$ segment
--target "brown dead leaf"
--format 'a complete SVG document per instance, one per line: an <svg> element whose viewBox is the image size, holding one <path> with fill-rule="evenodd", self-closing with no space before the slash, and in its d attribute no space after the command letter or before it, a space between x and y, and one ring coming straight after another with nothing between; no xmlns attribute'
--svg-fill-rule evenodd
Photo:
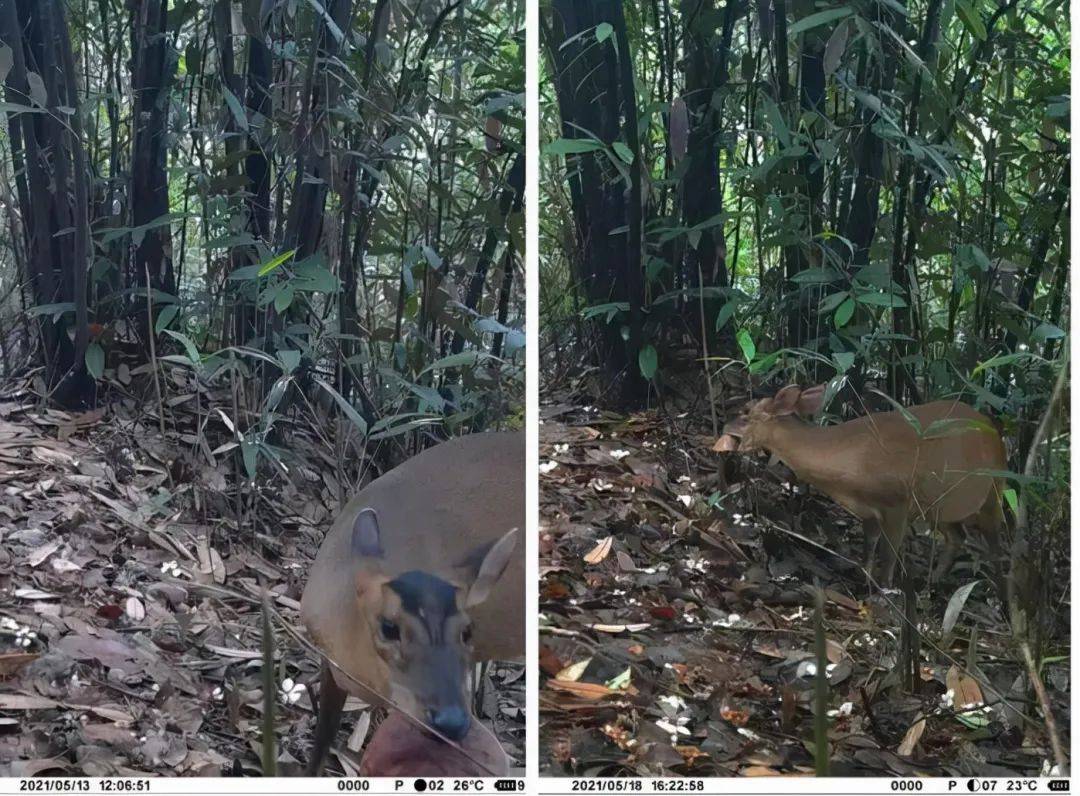
<svg viewBox="0 0 1080 796"><path fill-rule="evenodd" d="M926 721L925 717L921 717L907 731L902 741L896 750L897 754L903 757L910 757L913 753L926 728Z"/></svg>
<svg viewBox="0 0 1080 796"><path fill-rule="evenodd" d="M620 695L620 692L613 690L602 684L581 682L568 682L556 680L550 680L546 683L550 689L567 692L575 696L588 700L599 700L607 697Z"/></svg>
<svg viewBox="0 0 1080 796"><path fill-rule="evenodd" d="M953 692L953 706L964 711L972 706L980 706L985 702L978 682L969 676L962 673L958 667L954 665L946 673L946 687Z"/></svg>
<svg viewBox="0 0 1080 796"><path fill-rule="evenodd" d="M613 536L609 536L602 540L587 554L583 558L584 562L593 565L601 563L611 552L613 541Z"/></svg>
<svg viewBox="0 0 1080 796"><path fill-rule="evenodd" d="M556 680L564 682L574 682L579 681L592 661L591 656L580 661L578 661L560 670L555 676Z"/></svg>
<svg viewBox="0 0 1080 796"><path fill-rule="evenodd" d="M26 665L39 657L38 653L8 653L6 654L0 654L0 678L13 677Z"/></svg>
<svg viewBox="0 0 1080 796"><path fill-rule="evenodd" d="M728 434L724 434L718 438L712 448L713 452L733 452L738 450L739 444L738 438Z"/></svg>

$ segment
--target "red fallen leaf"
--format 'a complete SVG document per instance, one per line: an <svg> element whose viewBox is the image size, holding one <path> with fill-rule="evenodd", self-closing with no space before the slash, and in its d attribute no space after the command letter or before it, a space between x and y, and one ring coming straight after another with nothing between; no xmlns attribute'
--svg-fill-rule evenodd
<svg viewBox="0 0 1080 796"><path fill-rule="evenodd" d="M548 579L543 586L541 593L541 598L549 600L560 600L565 599L569 596L570 592L566 585L558 580L552 579Z"/></svg>
<svg viewBox="0 0 1080 796"><path fill-rule="evenodd" d="M558 655L549 647L541 644L539 654L539 663L541 670L550 675L553 676L564 669L565 665Z"/></svg>
<svg viewBox="0 0 1080 796"><path fill-rule="evenodd" d="M729 706L725 706L721 708L721 717L734 726L744 726L748 721L750 717L749 711L736 709Z"/></svg>
<svg viewBox="0 0 1080 796"><path fill-rule="evenodd" d="M663 620L674 620L676 617L676 610L671 606L655 606L650 609L650 614L655 618Z"/></svg>
<svg viewBox="0 0 1080 796"><path fill-rule="evenodd" d="M107 604L99 607L97 614L102 617L114 621L124 615L124 609L122 606L115 604Z"/></svg>
<svg viewBox="0 0 1080 796"><path fill-rule="evenodd" d="M676 675L678 682L683 685L687 685L687 677L690 667L683 663L671 663L670 666L672 670Z"/></svg>
<svg viewBox="0 0 1080 796"><path fill-rule="evenodd" d="M675 749L684 759L687 764L693 764L696 759L703 758L709 758L708 754L702 751L697 746L676 746Z"/></svg>

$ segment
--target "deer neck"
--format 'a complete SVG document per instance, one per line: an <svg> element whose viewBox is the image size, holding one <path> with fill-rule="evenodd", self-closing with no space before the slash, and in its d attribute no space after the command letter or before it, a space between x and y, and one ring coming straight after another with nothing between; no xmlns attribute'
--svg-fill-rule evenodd
<svg viewBox="0 0 1080 796"><path fill-rule="evenodd" d="M821 470L828 467L828 461L831 455L830 444L830 428L810 425L793 416L783 416L776 419L769 425L763 447L783 461L801 480L814 483L816 474Z"/></svg>

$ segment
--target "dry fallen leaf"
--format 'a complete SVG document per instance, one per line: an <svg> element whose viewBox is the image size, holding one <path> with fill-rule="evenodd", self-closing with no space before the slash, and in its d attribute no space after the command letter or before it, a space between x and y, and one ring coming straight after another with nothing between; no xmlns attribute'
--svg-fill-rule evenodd
<svg viewBox="0 0 1080 796"><path fill-rule="evenodd" d="M547 685L551 689L570 693L577 697L589 700L598 700L610 696L619 695L619 692L614 691L603 684L582 682L567 682L556 680L548 680Z"/></svg>
<svg viewBox="0 0 1080 796"><path fill-rule="evenodd" d="M613 541L613 536L609 536L602 540L587 554L583 558L584 562L593 565L598 564L604 560L611 552Z"/></svg>
<svg viewBox="0 0 1080 796"><path fill-rule="evenodd" d="M966 710L973 706L981 706L985 701L978 683L971 677L962 673L958 667L953 665L946 674L946 687L953 691L953 704L957 709Z"/></svg>
<svg viewBox="0 0 1080 796"><path fill-rule="evenodd" d="M897 748L896 752L899 756L906 757L910 757L913 753L926 728L926 719L922 717L909 728L900 744Z"/></svg>
<svg viewBox="0 0 1080 796"><path fill-rule="evenodd" d="M738 450L739 444L738 438L728 434L724 434L718 438L713 446L712 450L716 452L733 452Z"/></svg>
<svg viewBox="0 0 1080 796"><path fill-rule="evenodd" d="M591 656L580 661L574 663L564 668L555 675L556 679L565 682L576 682L581 678L592 660Z"/></svg>

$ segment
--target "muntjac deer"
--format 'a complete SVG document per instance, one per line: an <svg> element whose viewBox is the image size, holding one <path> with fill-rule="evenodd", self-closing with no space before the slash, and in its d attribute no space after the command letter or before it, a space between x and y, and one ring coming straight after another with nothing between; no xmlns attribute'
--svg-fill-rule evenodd
<svg viewBox="0 0 1080 796"><path fill-rule="evenodd" d="M921 518L941 529L947 540L931 580L936 581L950 570L962 540L964 523L973 524L984 534L993 553L997 555L1004 516L1001 503L1003 481L984 472L1006 469L1006 453L1003 441L988 419L965 404L944 400L908 408L918 428L900 411L877 413L825 428L804 423L798 416L811 416L821 408L825 388L785 387L772 397L750 403L739 417L725 426L724 433L741 438L739 451L765 450L779 457L799 478L822 491L863 521L867 537L867 558L869 567L875 546L883 546L880 576L890 585L910 520Z"/></svg>
<svg viewBox="0 0 1080 796"><path fill-rule="evenodd" d="M474 660L522 658L524 651L524 545L517 546L525 520L525 441L523 433L486 433L466 436L432 447L371 482L348 503L326 536L310 572L300 611L309 634L324 654L315 745L306 773L317 776L338 729L347 693L378 705L389 701L454 742L466 738L470 729L471 666Z"/></svg>

